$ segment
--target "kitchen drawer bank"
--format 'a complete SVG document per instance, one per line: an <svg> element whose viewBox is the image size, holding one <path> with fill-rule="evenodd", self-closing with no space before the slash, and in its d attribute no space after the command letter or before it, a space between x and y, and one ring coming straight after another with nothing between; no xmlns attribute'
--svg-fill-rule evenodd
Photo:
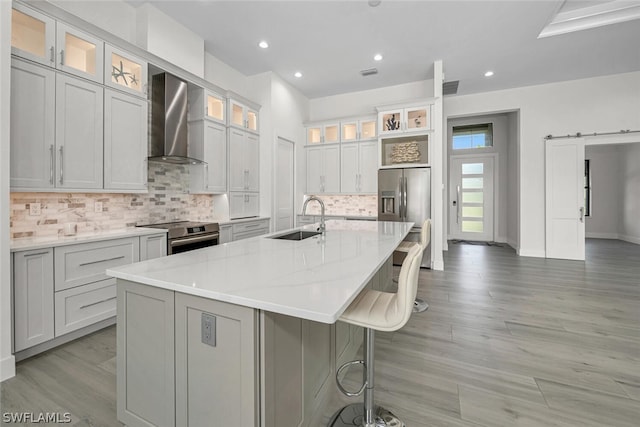
<svg viewBox="0 0 640 427"><path fill-rule="evenodd" d="M105 269L166 255L166 232L136 229L128 232L114 232L49 241L49 246L42 247L43 241L15 242L12 246L12 271L14 327L13 350L18 361L115 323L116 307L115 279L106 276Z"/></svg>
<svg viewBox="0 0 640 427"><path fill-rule="evenodd" d="M219 222L220 228L220 244L222 244L258 236L267 234L269 233L270 219L269 217L256 217L254 218L245 218Z"/></svg>

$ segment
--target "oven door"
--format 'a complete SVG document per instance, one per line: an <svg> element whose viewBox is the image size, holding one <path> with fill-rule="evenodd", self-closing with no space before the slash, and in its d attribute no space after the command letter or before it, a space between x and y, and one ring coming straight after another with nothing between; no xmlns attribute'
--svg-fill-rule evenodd
<svg viewBox="0 0 640 427"><path fill-rule="evenodd" d="M184 237L170 240L168 243L168 255L180 253L211 246L218 245L219 241L219 233L215 233L191 237Z"/></svg>

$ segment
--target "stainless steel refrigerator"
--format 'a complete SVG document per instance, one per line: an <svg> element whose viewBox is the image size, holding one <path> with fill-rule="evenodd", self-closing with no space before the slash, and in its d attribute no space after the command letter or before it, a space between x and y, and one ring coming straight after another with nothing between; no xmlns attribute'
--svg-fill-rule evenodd
<svg viewBox="0 0 640 427"><path fill-rule="evenodd" d="M422 222L431 216L431 198L430 194L431 184L431 168L400 168L398 169L379 169L378 174L378 219L382 221L391 221L414 222L414 226L404 241L420 241ZM430 268L431 256L431 244L424 252L421 267ZM394 264L400 265L406 254L394 252Z"/></svg>

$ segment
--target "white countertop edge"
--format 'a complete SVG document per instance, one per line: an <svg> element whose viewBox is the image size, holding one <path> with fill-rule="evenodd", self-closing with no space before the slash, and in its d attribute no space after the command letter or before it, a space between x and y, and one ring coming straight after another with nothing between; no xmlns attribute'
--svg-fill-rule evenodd
<svg viewBox="0 0 640 427"><path fill-rule="evenodd" d="M240 223L256 221L265 220L270 220L271 218L272 217L265 216L261 216L259 217L240 218L238 219L219 219L211 221L213 222L217 222L220 226L227 225L231 225Z"/></svg>
<svg viewBox="0 0 640 427"><path fill-rule="evenodd" d="M63 236L26 238L11 240L10 245L10 252L22 251L49 248L84 243L122 238L167 233L168 230L140 227L131 227L131 228L111 230L92 233L80 234L72 236Z"/></svg>
<svg viewBox="0 0 640 427"><path fill-rule="evenodd" d="M134 274L118 270L107 270L106 274L116 278L168 290L234 304L250 308L257 309L328 324L334 324L346 309L366 286L379 269L394 252L395 247L387 251L385 256L370 273L366 280L359 284L357 291L352 294L333 315L327 314L289 305L276 304L272 302L251 298L242 297L237 295L182 285L154 278L144 277L137 273ZM245 244L251 240L268 238L296 230L312 229L312 225L305 225L289 230L276 232L226 244ZM406 238L411 228L410 226L404 234L402 239Z"/></svg>

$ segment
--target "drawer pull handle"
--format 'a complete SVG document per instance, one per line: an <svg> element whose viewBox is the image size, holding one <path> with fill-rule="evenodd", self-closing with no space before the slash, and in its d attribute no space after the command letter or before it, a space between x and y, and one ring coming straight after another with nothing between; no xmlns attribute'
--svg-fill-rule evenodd
<svg viewBox="0 0 640 427"><path fill-rule="evenodd" d="M84 305L80 307L80 310L96 305L107 302L113 300L117 298L118 297L115 296L99 301Z"/></svg>
<svg viewBox="0 0 640 427"><path fill-rule="evenodd" d="M120 256L112 258L94 261L83 263L79 264L80 267L99 263L112 261L116 260L123 259L125 258L124 254L123 256Z"/></svg>
<svg viewBox="0 0 640 427"><path fill-rule="evenodd" d="M263 224L252 224L248 225L245 225L244 228L252 228L259 227Z"/></svg>
<svg viewBox="0 0 640 427"><path fill-rule="evenodd" d="M48 251L41 251L43 252L31 253L25 254L24 257L36 256L40 255L44 255L50 252Z"/></svg>

